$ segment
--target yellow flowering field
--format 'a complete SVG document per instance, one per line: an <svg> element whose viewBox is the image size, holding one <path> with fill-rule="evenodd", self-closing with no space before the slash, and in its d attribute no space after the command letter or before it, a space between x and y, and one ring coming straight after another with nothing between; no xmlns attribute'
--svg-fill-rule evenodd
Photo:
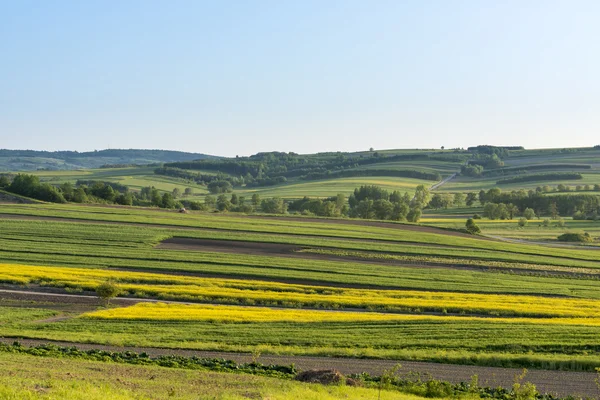
<svg viewBox="0 0 600 400"><path fill-rule="evenodd" d="M405 290L383 290L338 288L259 281L170 275L164 274L96 269L32 266L12 264L0 264L0 281L24 285L33 284L94 290L99 284L111 278L123 291L124 295L196 302L272 306L295 308L359 309L373 311L410 312L414 313L431 312L501 316L586 318L600 318L600 300L514 295L483 294Z"/></svg>
<svg viewBox="0 0 600 400"><path fill-rule="evenodd" d="M430 321L478 321L512 323L575 325L600 326L600 318L487 318L464 316L409 315L386 313L338 311L283 309L260 307L251 307L216 305L206 305L151 303L139 303L133 306L96 311L83 314L81 318L113 320L145 320L168 321L188 321L230 323L260 323L283 322L306 323L365 322L400 322L425 320Z"/></svg>

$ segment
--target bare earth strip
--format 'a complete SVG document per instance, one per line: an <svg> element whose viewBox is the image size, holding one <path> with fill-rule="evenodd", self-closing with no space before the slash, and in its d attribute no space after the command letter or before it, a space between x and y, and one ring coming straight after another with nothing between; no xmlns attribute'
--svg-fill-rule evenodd
<svg viewBox="0 0 600 400"><path fill-rule="evenodd" d="M264 355L257 360L264 364L289 365L293 363L301 370L316 369L336 369L345 374L367 372L373 375L380 375L384 370L388 370L399 363L401 364L400 375L407 375L410 371L426 375L430 374L433 378L457 383L470 381L471 376L478 375L481 386L510 388L516 376L522 373L522 369L455 365L424 362L323 357L285 356ZM585 397L594 397L598 395L598 389L593 381L597 374L586 372L553 371L539 370L529 370L525 380L534 383L539 391L564 396L571 395ZM152 356L168 355L191 356L210 358L223 358L233 360L237 362L252 362L252 355L245 353L233 353L139 347L124 347L30 339L17 339L20 343L26 346L33 346L50 343L60 346L75 346L83 350L94 349L119 352L127 351L140 352L145 352ZM16 338L0 338L0 342L10 344L14 342Z"/></svg>

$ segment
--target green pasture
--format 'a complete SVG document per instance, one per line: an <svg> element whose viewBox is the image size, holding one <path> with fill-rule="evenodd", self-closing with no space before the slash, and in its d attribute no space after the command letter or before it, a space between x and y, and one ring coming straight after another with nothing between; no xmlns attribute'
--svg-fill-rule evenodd
<svg viewBox="0 0 600 400"><path fill-rule="evenodd" d="M446 321L442 318L433 320L426 318L400 322L363 322L359 323L345 322L305 323L283 322L243 323L99 320L77 317L56 322L20 321L0 326L0 335L7 337L18 337L124 346L135 346L245 352L257 352L277 354L405 359L467 364L555 369L594 370L600 360L597 355L600 345L600 327L534 323L517 323L482 320Z"/></svg>
<svg viewBox="0 0 600 400"><path fill-rule="evenodd" d="M264 398L279 400L292 398L311 400L330 400L339 399L360 400L373 399L379 396L378 390L374 389L345 386L330 386L302 383L294 381L253 375L149 366L120 364L109 362L92 361L69 358L40 357L31 355L4 353L0 353L0 367L7 372L0 375L0 399L31 400L35 399L46 400L56 399L67 400L162 400L167 399L190 400L210 400L215 399L242 400L250 398ZM385 390L380 393L383 400L404 400L421 399L415 396Z"/></svg>
<svg viewBox="0 0 600 400"><path fill-rule="evenodd" d="M390 177L352 177L348 178L341 178L326 180L304 181L295 180L282 185L264 187L236 189L234 192L242 195L250 196L256 192L262 197L279 197L292 199L301 198L305 196L314 197L331 197L336 195L342 193L348 196L353 193L354 189L364 185L377 185L387 190L413 193L416 187L419 185L431 186L435 182L410 178Z"/></svg>

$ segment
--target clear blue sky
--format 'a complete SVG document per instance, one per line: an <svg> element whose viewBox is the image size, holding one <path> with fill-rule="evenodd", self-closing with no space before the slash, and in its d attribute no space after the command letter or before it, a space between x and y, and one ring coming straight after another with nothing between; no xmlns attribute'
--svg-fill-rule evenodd
<svg viewBox="0 0 600 400"><path fill-rule="evenodd" d="M563 1L359 0L154 1L150 0L54 1L0 0L0 148L93 150L107 148L163 148L223 155L244 155L270 150L303 152L397 148L464 147L483 143L543 147L585 146L600 144L600 1Z"/></svg>

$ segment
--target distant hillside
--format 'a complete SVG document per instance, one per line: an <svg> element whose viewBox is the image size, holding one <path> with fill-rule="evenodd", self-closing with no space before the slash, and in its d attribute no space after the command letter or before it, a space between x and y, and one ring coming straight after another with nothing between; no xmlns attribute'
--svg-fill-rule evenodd
<svg viewBox="0 0 600 400"><path fill-rule="evenodd" d="M98 168L106 166L124 165L142 165L173 162L179 162L206 159L215 159L219 157L198 153L190 153L177 151L161 150L117 149L110 149L90 152L62 151L51 152L47 151L23 150L12 150L0 149L0 171L14 171L55 170L70 170L75 169Z"/></svg>

